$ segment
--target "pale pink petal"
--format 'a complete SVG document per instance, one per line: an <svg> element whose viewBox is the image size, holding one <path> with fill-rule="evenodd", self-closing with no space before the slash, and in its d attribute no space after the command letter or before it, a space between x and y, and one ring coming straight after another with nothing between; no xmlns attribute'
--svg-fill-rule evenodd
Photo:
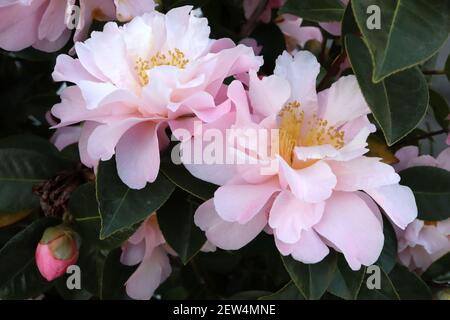
<svg viewBox="0 0 450 320"><path fill-rule="evenodd" d="M231 222L238 222L242 224L248 223L252 219L260 212L275 192L279 191L279 185L274 181L272 180L267 183L256 185L226 185L221 187L215 192L214 201L215 207L220 217L226 221Z"/></svg>
<svg viewBox="0 0 450 320"><path fill-rule="evenodd" d="M311 228L314 225L321 219L325 205L323 202L315 204L303 202L299 200L289 191L282 191L276 198L271 209L269 217L269 225L274 231L276 238L286 243L292 244L298 242L303 230Z"/></svg>
<svg viewBox="0 0 450 320"><path fill-rule="evenodd" d="M158 126L154 123L149 122L145 122L135 126L126 132L120 139L116 147L116 158L118 174L122 181L128 186L133 189L140 189L144 188L147 182L151 183L155 180L159 172L160 158L159 151L158 136L156 131Z"/></svg>
<svg viewBox="0 0 450 320"><path fill-rule="evenodd" d="M359 270L362 265L369 266L376 262L381 252L384 243L383 226L363 200L354 193L335 192L331 198L327 201L324 214L321 220L314 228L318 233L336 246L344 255L349 265L352 270Z"/></svg>
<svg viewBox="0 0 450 320"><path fill-rule="evenodd" d="M359 117L370 113L370 110L361 92L361 90L354 75L342 77L332 85L330 88L320 92L318 95L319 111L319 117L328 120L329 124L333 126L338 127L346 123Z"/></svg>
<svg viewBox="0 0 450 320"><path fill-rule="evenodd" d="M227 250L236 250L241 248L247 244L252 240L263 230L267 223L267 213L263 210L247 223L243 224L228 222L222 220L215 210L213 200L211 199L201 205L197 210L194 217L195 223L198 227L204 231L209 242L220 248Z"/></svg>
<svg viewBox="0 0 450 320"><path fill-rule="evenodd" d="M127 281L126 284L126 292L131 298L139 300L148 300L153 296L154 292L162 282L166 280L171 269L169 259L165 250L161 247L157 247L152 251L151 255L145 257L137 269Z"/></svg>
<svg viewBox="0 0 450 320"><path fill-rule="evenodd" d="M255 113L257 113L263 116L270 116L279 112L288 100L291 94L290 84L284 79L278 76L273 75L259 79L256 73L252 71L250 74L250 81L249 96Z"/></svg>
<svg viewBox="0 0 450 320"><path fill-rule="evenodd" d="M413 193L409 187L396 184L370 189L363 190L372 197L383 209L392 221L399 227L403 229L417 217L417 207Z"/></svg>
<svg viewBox="0 0 450 320"><path fill-rule="evenodd" d="M70 127L65 127L57 129L53 136L51 137L51 141L56 147L60 151L66 147L79 141L81 133L81 127L79 126L68 126Z"/></svg>
<svg viewBox="0 0 450 320"><path fill-rule="evenodd" d="M139 263L143 260L145 252L145 243L146 242L142 241L137 244L133 244L128 242L124 245L122 249L122 253L120 258L120 262L125 265L130 266L131 266L135 265Z"/></svg>
<svg viewBox="0 0 450 320"><path fill-rule="evenodd" d="M450 171L450 148L447 148L441 152L437 158L437 166L448 171Z"/></svg>
<svg viewBox="0 0 450 320"><path fill-rule="evenodd" d="M340 36L341 34L341 22L322 22L318 24L324 29L331 34L335 36Z"/></svg>
<svg viewBox="0 0 450 320"><path fill-rule="evenodd" d="M275 241L276 245L280 252L284 255L291 255L294 259L303 263L311 264L320 262L324 258L329 254L329 250L322 240L312 228L308 230L302 230L300 240L293 244L284 243L275 236Z"/></svg>
<svg viewBox="0 0 450 320"><path fill-rule="evenodd" d="M333 189L337 182L336 177L329 166L323 161L319 161L308 167L296 170L290 167L284 160L280 158L280 168L281 180L288 185L293 193L299 200L314 203L320 202L330 197Z"/></svg>
<svg viewBox="0 0 450 320"><path fill-rule="evenodd" d="M134 17L142 15L145 13L153 11L156 5L153 0L114 0L116 8L117 16L118 20L122 22L131 20Z"/></svg>
<svg viewBox="0 0 450 320"><path fill-rule="evenodd" d="M77 83L83 80L96 81L97 79L86 70L81 64L79 59L74 59L67 55L62 54L57 57L55 68L52 75L54 81L66 81L74 83Z"/></svg>
<svg viewBox="0 0 450 320"><path fill-rule="evenodd" d="M345 191L353 191L376 188L381 186L395 184L400 181L399 175L395 173L394 169L389 165L382 163L380 158L364 157L364 156L347 161L327 161L328 164L337 178L337 183L334 190Z"/></svg>
<svg viewBox="0 0 450 320"><path fill-rule="evenodd" d="M288 14L285 14L282 16L283 20L277 23L278 26L283 33L284 34L296 40L299 45L303 47L307 41L314 40L321 42L323 41L323 37L321 32L319 28L315 27L301 27L302 19Z"/></svg>
<svg viewBox="0 0 450 320"><path fill-rule="evenodd" d="M38 30L38 37L40 40L45 39L51 42L56 41L62 34L66 29L65 18L65 14L67 2L65 1L50 1L43 16L40 24Z"/></svg>
<svg viewBox="0 0 450 320"><path fill-rule="evenodd" d="M87 148L88 150L88 141L90 137L93 132L100 124L96 122L90 121L88 121L83 124L80 136L79 143L80 161L86 166L92 168L92 167L96 167L98 163L98 159L92 158L89 154Z"/></svg>
<svg viewBox="0 0 450 320"><path fill-rule="evenodd" d="M291 94L290 101L295 100L299 102L303 111L311 113L316 112L317 104L316 83L316 79L320 71L320 65L317 61L316 57L311 53L307 51L300 51L293 56L285 51L284 53L277 58L274 74L287 79L291 87Z"/></svg>

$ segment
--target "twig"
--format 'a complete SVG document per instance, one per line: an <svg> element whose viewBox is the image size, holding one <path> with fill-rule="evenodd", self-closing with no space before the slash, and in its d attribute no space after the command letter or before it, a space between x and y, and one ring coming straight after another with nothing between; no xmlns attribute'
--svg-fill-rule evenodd
<svg viewBox="0 0 450 320"><path fill-rule="evenodd" d="M444 134L448 133L448 130L444 129L440 129L442 130L439 130L431 132L421 135L418 136L411 139L411 141L416 141L432 137L436 135Z"/></svg>
<svg viewBox="0 0 450 320"><path fill-rule="evenodd" d="M327 85L330 81L332 79L339 73L341 64L344 62L347 56L346 52L344 51L336 58L330 67L328 71L318 86L318 91L325 89Z"/></svg>
<svg viewBox="0 0 450 320"><path fill-rule="evenodd" d="M422 70L422 73L426 75L445 75L446 73L446 71L444 70Z"/></svg>
<svg viewBox="0 0 450 320"><path fill-rule="evenodd" d="M261 0L260 2L250 17L247 21L243 26L241 30L241 34L239 35L244 38L249 36L253 31L256 27L259 21L261 15L266 7L268 3L268 0Z"/></svg>

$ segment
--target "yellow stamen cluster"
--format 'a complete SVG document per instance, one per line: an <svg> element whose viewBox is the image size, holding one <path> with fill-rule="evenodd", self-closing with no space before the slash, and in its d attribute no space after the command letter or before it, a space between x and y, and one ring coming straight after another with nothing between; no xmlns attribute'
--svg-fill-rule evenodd
<svg viewBox="0 0 450 320"><path fill-rule="evenodd" d="M279 152L281 157L290 164L292 163L292 155L294 148L297 144L304 119L304 112L300 110L300 102L294 101L285 105L283 109L280 111L279 116L280 121L279 126Z"/></svg>
<svg viewBox="0 0 450 320"><path fill-rule="evenodd" d="M291 165L293 164L293 151L296 146L311 146L329 144L338 149L342 148L344 145L344 132L336 129L332 126L329 126L327 120L320 119L317 115L313 115L311 120L305 123L305 113L300 108L300 103L296 100L285 105L279 114L279 153L281 157ZM307 162L309 166L311 163Z"/></svg>
<svg viewBox="0 0 450 320"><path fill-rule="evenodd" d="M336 130L333 126L328 126L328 121L318 118L317 115L313 115L312 121L308 121L308 130L304 138L301 142L303 146L309 146L318 145L329 144L333 146L337 149L343 148L344 144L344 132Z"/></svg>
<svg viewBox="0 0 450 320"><path fill-rule="evenodd" d="M137 73L140 82L143 87L149 83L149 79L147 71L155 67L164 65L177 67L183 70L189 62L185 57L184 53L177 48L176 47L173 51L171 50L164 54L159 52L152 56L150 59L146 60L139 58L136 60L136 64L135 69Z"/></svg>

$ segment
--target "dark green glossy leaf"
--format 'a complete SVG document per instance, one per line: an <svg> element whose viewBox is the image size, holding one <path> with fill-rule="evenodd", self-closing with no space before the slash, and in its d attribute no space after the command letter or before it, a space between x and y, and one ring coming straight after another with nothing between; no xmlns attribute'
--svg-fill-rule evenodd
<svg viewBox="0 0 450 320"><path fill-rule="evenodd" d="M431 300L432 297L430 289L428 287L419 276L411 272L404 266L396 265L389 275L390 278L399 295L401 300Z"/></svg>
<svg viewBox="0 0 450 320"><path fill-rule="evenodd" d="M417 68L408 69L393 75L376 84L372 83L371 79L372 75L372 66L370 63L370 57L368 49L361 39L353 35L346 36L346 49L352 66L363 94L376 120L380 126L389 145L393 144L404 137L415 128L425 115L427 109L429 96L426 82L421 72Z"/></svg>
<svg viewBox="0 0 450 320"><path fill-rule="evenodd" d="M171 160L170 156L170 152L166 152L162 157L161 162L161 171L169 180L180 188L189 193L203 200L209 200L214 196L214 192L217 190L218 186L201 180L194 177L182 164L178 165L174 164Z"/></svg>
<svg viewBox="0 0 450 320"><path fill-rule="evenodd" d="M175 187L164 175L160 173L155 181L144 188L140 190L131 189L120 180L116 170L116 165L114 159L106 162L101 162L99 166L96 180L97 198L99 205L100 214L102 219L102 226L99 238L104 239L122 230L127 229L142 221L165 203L172 193Z"/></svg>
<svg viewBox="0 0 450 320"><path fill-rule="evenodd" d="M435 91L430 89L429 92L430 96L430 100L429 103L433 111L434 117L437 122L441 127L442 128L446 130L448 129L450 125L450 121L448 119L450 113L450 109L445 98Z"/></svg>
<svg viewBox="0 0 450 320"><path fill-rule="evenodd" d="M185 192L177 192L176 190L168 201L158 210L157 215L160 228L167 242L177 253L184 264L187 264L191 258L197 254L206 241L205 235L194 223L194 214L199 204L195 202L192 198L186 196Z"/></svg>
<svg viewBox="0 0 450 320"><path fill-rule="evenodd" d="M448 253L433 263L426 271L423 275L423 278L437 283L448 283L450 280L450 253Z"/></svg>
<svg viewBox="0 0 450 320"><path fill-rule="evenodd" d="M355 271L351 270L348 264L343 255L339 255L338 260L337 267L333 279L328 288L328 291L334 295L347 300L352 300L356 299L359 293L365 274L366 267L362 267L359 271Z"/></svg>
<svg viewBox="0 0 450 320"><path fill-rule="evenodd" d="M257 300L305 300L305 298L301 293L294 283L290 281L282 288L276 292L269 295L262 296Z"/></svg>
<svg viewBox="0 0 450 320"><path fill-rule="evenodd" d="M289 13L300 17L306 20L318 22L331 21L341 21L345 8L339 0L288 0L286 3L279 11L280 14L284 14Z"/></svg>
<svg viewBox="0 0 450 320"><path fill-rule="evenodd" d="M283 263L292 280L305 298L312 300L320 299L327 289L333 279L337 264L337 256L334 252L330 252L329 255L320 262L316 264L304 264L295 260L289 256L282 256Z"/></svg>
<svg viewBox="0 0 450 320"><path fill-rule="evenodd" d="M377 273L373 271L366 273L366 276L363 281L360 291L358 295L358 300L400 300L400 297L393 284L390 278L382 268L379 268L380 274L379 273L380 279L380 289L373 288L369 288L368 284L373 284L370 277L376 276Z"/></svg>
<svg viewBox="0 0 450 320"><path fill-rule="evenodd" d="M52 177L57 171L61 169L61 165L58 160L41 154L33 150L11 149L0 149L0 212L5 213L13 213L27 209L31 209L39 206L39 200L37 196L33 194L32 187L37 184L42 182Z"/></svg>
<svg viewBox="0 0 450 320"><path fill-rule="evenodd" d="M384 271L389 274L391 270L392 270L396 263L397 257L397 239L394 228L389 220L383 216L383 225L384 241L384 245L380 256L376 264L383 268Z"/></svg>
<svg viewBox="0 0 450 320"><path fill-rule="evenodd" d="M74 218L74 227L81 237L83 242L89 242L90 245L94 245L104 250L110 250L121 246L123 242L129 238L135 230L135 226L130 227L117 232L104 240L100 240L101 219L96 198L95 187L95 183L87 183L76 189L71 196L69 203L69 210Z"/></svg>
<svg viewBox="0 0 450 320"><path fill-rule="evenodd" d="M450 2L446 0L393 0L389 1L381 0L358 0L351 3L359 27L362 32L371 52L371 57L374 64L374 71L372 79L377 82L394 73L419 64L427 60L441 48L447 39L450 29ZM367 11L370 5L376 5L380 14L380 29L369 29L367 21L370 15Z"/></svg>
<svg viewBox="0 0 450 320"><path fill-rule="evenodd" d="M419 166L406 169L400 172L401 179L401 183L411 188L415 196L418 209L418 218L427 221L437 221L446 219L450 217L450 172L444 169L433 167L424 166L424 167Z"/></svg>
<svg viewBox="0 0 450 320"><path fill-rule="evenodd" d="M50 218L43 218L36 221L9 240L0 251L0 298L7 299L24 299L37 296L52 285L41 276L35 264L35 251L38 243L43 233L46 228L57 224L58 220Z"/></svg>
<svg viewBox="0 0 450 320"><path fill-rule="evenodd" d="M125 283L134 271L135 267L126 266L120 263L121 249L115 249L108 254L104 263L101 280L102 282L100 299L107 300L129 299L125 291Z"/></svg>

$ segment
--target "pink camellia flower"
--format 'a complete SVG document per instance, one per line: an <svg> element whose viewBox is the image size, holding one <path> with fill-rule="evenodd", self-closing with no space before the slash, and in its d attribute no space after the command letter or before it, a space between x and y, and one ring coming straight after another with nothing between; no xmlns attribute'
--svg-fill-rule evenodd
<svg viewBox="0 0 450 320"><path fill-rule="evenodd" d="M171 272L171 267L169 259L169 254L175 256L176 254L166 243L158 224L156 213L152 213L141 225L122 247L121 263L125 265L132 266L139 264L139 266L126 282L126 292L131 298L139 300L149 300L153 295L158 286L168 278ZM213 251L216 249L209 242L203 246L202 251Z"/></svg>
<svg viewBox="0 0 450 320"><path fill-rule="evenodd" d="M108 160L115 154L119 176L129 187L137 189L144 187L146 183L154 181L158 173L160 160L159 151L167 145L168 139L163 130L169 125L172 129L181 126L189 127L195 118L205 122L214 121L229 111L230 103L221 96L225 78L242 75L252 69L258 69L262 62L261 57L256 57L251 48L243 45L235 46L230 39L213 40L209 39L210 29L206 19L196 17L190 13L192 6L186 6L171 10L165 15L155 11L133 19L130 23L120 27L115 23L110 22L105 25L103 32L93 32L92 37L83 43L76 43L75 48L78 60L62 54L58 58L53 76L56 81L68 81L76 84L65 89L61 96L62 102L52 107L52 114L61 120L59 128L83 122L79 143L81 162L90 167L95 167L99 160Z"/></svg>
<svg viewBox="0 0 450 320"><path fill-rule="evenodd" d="M323 39L322 34L319 28L310 26L302 27L301 26L303 19L290 14L283 14L275 22L286 37L295 41L295 45L298 45L302 47L310 40L316 40L322 43ZM260 19L261 22L265 23L269 23L271 19L272 10L280 8L285 2L285 0L269 0L266 7L262 13ZM247 20L250 18L260 2L260 0L243 0L244 13Z"/></svg>
<svg viewBox="0 0 450 320"><path fill-rule="evenodd" d="M141 225L122 247L121 263L130 266L140 264L137 269L126 282L126 292L131 298L141 300L149 300L159 285L167 279L171 272L171 267L168 255L174 253L167 245L158 225L156 214L152 213Z"/></svg>
<svg viewBox="0 0 450 320"><path fill-rule="evenodd" d="M398 240L398 256L400 261L412 271L421 272L425 271L432 263L450 251L450 219L439 221L425 221L416 219L403 230L395 228ZM429 166L438 167L450 171L450 148L444 149L437 158L427 155L419 156L419 150L415 145L402 148L396 152L395 156L399 159L399 163L395 165L396 170L399 171L412 167L419 166Z"/></svg>
<svg viewBox="0 0 450 320"><path fill-rule="evenodd" d="M51 281L63 275L69 266L75 264L78 258L78 248L76 238L76 234L66 226L61 225L54 227L50 227L46 229L36 249L35 255L36 263L41 274L45 278L49 281Z"/></svg>
<svg viewBox="0 0 450 320"><path fill-rule="evenodd" d="M218 165L196 164L184 164L193 175L204 180L221 185L215 193L214 197L200 206L195 215L195 223L205 232L209 241L218 247L229 250L239 249L253 239L263 230L273 233L276 245L282 255L291 255L294 259L306 263L320 262L329 252L330 247L342 252L351 268L356 271L363 265L370 265L377 261L383 247L384 239L381 215L377 205L381 206L394 224L403 229L417 217L417 209L411 189L398 184L400 179L392 167L381 162L379 158L366 157L366 139L375 128L366 117L370 112L354 76L342 77L329 88L316 94L316 80L320 67L315 57L307 51L301 51L292 56L286 52L277 59L274 75L260 79L255 72L251 72L248 95L241 83L235 81L228 87L228 95L236 112L233 129L246 133L249 129L261 132L278 129L279 139L267 139L269 146L260 148L250 142L243 148L232 146L226 151L238 154L240 161L233 166L226 165L220 170Z"/></svg>
<svg viewBox="0 0 450 320"><path fill-rule="evenodd" d="M113 20L117 17L118 21L128 21L133 17L153 10L156 4L151 0L80 0L78 12L70 10L75 3L73 0L0 0L0 48L11 51L18 51L31 46L42 51L51 52L61 49L68 41L71 35L72 31L67 22L73 23L74 20L76 28L74 37L74 41L84 40L88 34L89 28L94 20L103 21ZM72 20L71 15L74 15Z"/></svg>

